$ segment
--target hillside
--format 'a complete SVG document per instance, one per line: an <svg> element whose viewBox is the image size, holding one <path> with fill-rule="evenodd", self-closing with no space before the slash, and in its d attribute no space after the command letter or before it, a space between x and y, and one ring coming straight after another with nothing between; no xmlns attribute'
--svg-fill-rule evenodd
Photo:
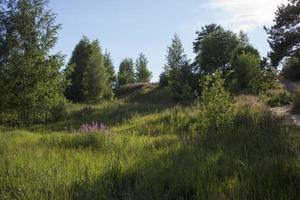
<svg viewBox="0 0 300 200"><path fill-rule="evenodd" d="M276 118L265 112L263 107L253 97L241 97L236 99L235 107L238 113L231 127L225 127L215 132L213 128L206 134L197 133L193 131L193 125L199 118L201 110L193 105L176 105L169 97L167 88L162 89L154 85L139 88L121 95L112 102L104 102L97 104L74 104L69 107L64 120L59 122L33 126L29 129L16 129L1 127L0 132L0 199L186 199L295 199L299 198L300 176L300 143L299 129L285 124L283 120ZM77 131L82 124L90 124L95 121L106 125L100 130L89 133Z"/></svg>

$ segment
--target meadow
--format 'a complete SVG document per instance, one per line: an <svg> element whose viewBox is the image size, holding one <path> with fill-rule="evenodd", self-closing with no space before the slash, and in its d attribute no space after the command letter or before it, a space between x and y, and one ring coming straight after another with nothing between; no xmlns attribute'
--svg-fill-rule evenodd
<svg viewBox="0 0 300 200"><path fill-rule="evenodd" d="M175 104L167 95L169 90L155 87L143 88L120 96L111 102L104 102L97 104L84 104L70 105L64 119L58 122L38 125L27 128L15 128L1 127L0 132L0 200L19 199L156 199L298 199L300 195L300 137L298 128L287 124L281 119L273 116L252 97L240 97L235 100L236 114L232 125L217 129L201 130L194 131L192 125L198 120L201 109L195 105L186 103L182 105ZM80 125L93 122L106 123L109 129L88 133L78 132Z"/></svg>

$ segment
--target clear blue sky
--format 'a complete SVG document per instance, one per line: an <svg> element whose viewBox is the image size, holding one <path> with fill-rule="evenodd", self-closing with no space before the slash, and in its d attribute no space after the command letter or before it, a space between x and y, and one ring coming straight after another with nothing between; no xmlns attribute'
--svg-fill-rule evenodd
<svg viewBox="0 0 300 200"><path fill-rule="evenodd" d="M287 0L195 0L50 0L50 7L57 14L57 22L63 25L59 33L59 40L54 50L59 51L66 55L66 62L67 62L75 46L84 34L92 40L99 39L103 49L110 50L116 70L117 72L120 61L126 57L137 58L140 52L145 53L149 61L149 68L153 73L153 77L152 81L157 81L165 62L166 48L175 33L179 35L189 58L195 58L192 49L192 43L196 36L195 32L202 26L211 23L216 23L220 24L226 28L237 32L240 28L249 33L250 41L261 53L264 57L269 49L266 39L268 39L263 29L263 25L270 25L277 5Z"/></svg>

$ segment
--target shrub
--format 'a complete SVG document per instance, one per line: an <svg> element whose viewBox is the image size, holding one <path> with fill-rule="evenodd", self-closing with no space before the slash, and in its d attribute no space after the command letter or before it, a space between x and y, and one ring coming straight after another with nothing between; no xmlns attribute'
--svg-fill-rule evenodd
<svg viewBox="0 0 300 200"><path fill-rule="evenodd" d="M269 106L273 107L286 105L290 104L293 100L292 95L288 92L282 88L274 88L276 89L269 90L262 94L261 93L261 97L265 103Z"/></svg>
<svg viewBox="0 0 300 200"><path fill-rule="evenodd" d="M284 64L281 74L288 80L293 81L300 81L300 59L298 58L290 58L289 60L288 58Z"/></svg>
<svg viewBox="0 0 300 200"><path fill-rule="evenodd" d="M298 90L298 91L295 95L293 101L293 107L291 111L293 114L300 114L300 90Z"/></svg>
<svg viewBox="0 0 300 200"><path fill-rule="evenodd" d="M168 78L169 79L167 74L164 72L162 74L161 72L159 79L159 83L160 87L164 87L168 86L168 80L169 82Z"/></svg>
<svg viewBox="0 0 300 200"><path fill-rule="evenodd" d="M68 105L66 101L61 101L58 105L52 108L50 112L52 122L53 121L57 121L63 119L65 119L66 118L68 114L67 111L67 107Z"/></svg>
<svg viewBox="0 0 300 200"><path fill-rule="evenodd" d="M222 127L227 126L231 124L233 119L233 107L231 101L230 93L227 92L224 88L224 79L221 78L221 72L216 70L216 73L212 75L207 75L202 82L203 89L201 95L199 99L199 107L201 111L199 115L199 119L195 124L194 128L203 130L214 129L217 131Z"/></svg>
<svg viewBox="0 0 300 200"><path fill-rule="evenodd" d="M256 55L251 53L244 53L234 59L232 59L231 63L233 70L232 74L230 78L232 79L231 90L234 92L240 92L252 94L257 94L260 92L262 84L262 72L260 68L260 60L259 56Z"/></svg>

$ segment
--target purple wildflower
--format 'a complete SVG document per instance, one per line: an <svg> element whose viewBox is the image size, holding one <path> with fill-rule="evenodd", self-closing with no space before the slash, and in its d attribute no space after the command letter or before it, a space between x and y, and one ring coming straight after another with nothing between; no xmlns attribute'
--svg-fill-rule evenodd
<svg viewBox="0 0 300 200"><path fill-rule="evenodd" d="M95 122L93 121L94 122L83 124L82 124L78 130L78 132L83 133L96 132L101 131L99 132L105 131L109 128L108 127L106 124L102 123Z"/></svg>

